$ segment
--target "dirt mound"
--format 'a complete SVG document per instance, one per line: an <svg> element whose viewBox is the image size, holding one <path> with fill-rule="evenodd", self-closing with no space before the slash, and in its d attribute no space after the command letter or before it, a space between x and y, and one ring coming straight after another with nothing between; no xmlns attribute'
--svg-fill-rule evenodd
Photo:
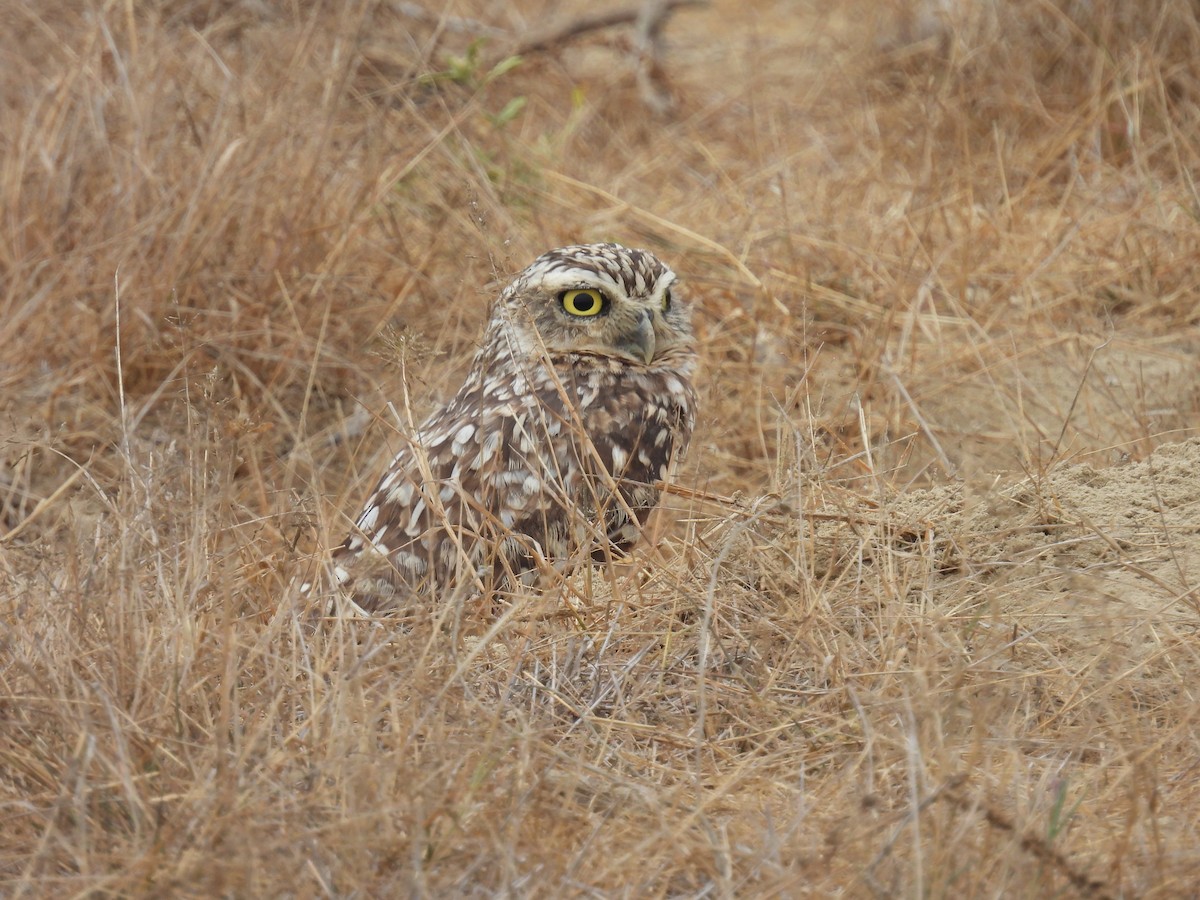
<svg viewBox="0 0 1200 900"><path fill-rule="evenodd" d="M1191 582L1200 554L1200 439L1162 445L1145 460L1100 468L1086 464L1062 465L1040 474L974 491L958 484L897 495L889 504L892 521L907 521L910 533L933 533L947 549L945 567L960 568L978 580L995 582L1036 577L1045 589L1078 597L1087 595L1158 612L1174 607L1182 615L1193 615L1198 601Z"/></svg>

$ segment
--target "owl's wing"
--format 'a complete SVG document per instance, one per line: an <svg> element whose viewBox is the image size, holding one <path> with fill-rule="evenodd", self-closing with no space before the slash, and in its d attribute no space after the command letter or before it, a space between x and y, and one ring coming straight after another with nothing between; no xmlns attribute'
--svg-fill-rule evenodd
<svg viewBox="0 0 1200 900"><path fill-rule="evenodd" d="M559 552L567 529L563 523L579 473L575 455L561 451L564 419L551 400L547 408L489 381L477 386L468 385L452 402L431 417L397 455L371 495L347 539L332 553L336 577L360 604L371 608L416 598L437 599L459 586L486 591L519 577Z"/></svg>

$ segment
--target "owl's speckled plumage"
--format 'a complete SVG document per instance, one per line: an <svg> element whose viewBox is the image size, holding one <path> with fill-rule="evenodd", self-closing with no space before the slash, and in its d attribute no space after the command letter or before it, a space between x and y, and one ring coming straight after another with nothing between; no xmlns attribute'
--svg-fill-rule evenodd
<svg viewBox="0 0 1200 900"><path fill-rule="evenodd" d="M420 599L434 600L512 587L517 581L530 582L551 567L563 572L584 561L619 558L632 546L659 499L658 485L688 442L694 423L695 394L691 381L696 361L689 311L670 293L677 276L650 253L613 244L590 244L548 251L522 272L500 294L466 380L454 398L426 420L397 456L371 495L352 532L333 555L337 579L363 607L376 610ZM599 313L576 314L593 303L602 303Z"/></svg>

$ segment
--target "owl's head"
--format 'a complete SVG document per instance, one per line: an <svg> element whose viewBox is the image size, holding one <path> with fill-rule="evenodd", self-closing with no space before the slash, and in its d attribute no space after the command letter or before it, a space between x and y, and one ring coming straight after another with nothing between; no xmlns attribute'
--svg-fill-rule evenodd
<svg viewBox="0 0 1200 900"><path fill-rule="evenodd" d="M559 248L543 254L515 278L500 296L489 325L489 333L504 340L512 352L532 358L544 352L593 354L640 366L658 364L692 352L692 333L689 310L671 290L678 277L651 253L610 243L600 243Z"/></svg>

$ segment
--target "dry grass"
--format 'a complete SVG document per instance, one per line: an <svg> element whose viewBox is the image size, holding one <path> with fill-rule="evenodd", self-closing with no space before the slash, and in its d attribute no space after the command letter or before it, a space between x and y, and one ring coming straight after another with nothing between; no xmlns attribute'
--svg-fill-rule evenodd
<svg viewBox="0 0 1200 900"><path fill-rule="evenodd" d="M412 15L411 5L167 1L13 4L0 14L0 423L0 892L7 896L767 895L772 896L1191 896L1200 859L1200 643L1200 477L1196 343L1200 335L1200 31L1195 4L990 0L953 5L726 3L678 11L666 31L672 112L645 109L621 29L591 33L487 78L508 40L573 8L560 3L451 4L452 22ZM705 360L699 430L656 549L613 581L581 575L576 603L530 595L497 623L458 609L407 630L348 619L311 629L289 587L342 535L396 440L388 405L407 389L419 414L456 385L496 282L550 245L605 237L654 248L689 281ZM472 63L466 49L484 22L501 31Z"/></svg>

